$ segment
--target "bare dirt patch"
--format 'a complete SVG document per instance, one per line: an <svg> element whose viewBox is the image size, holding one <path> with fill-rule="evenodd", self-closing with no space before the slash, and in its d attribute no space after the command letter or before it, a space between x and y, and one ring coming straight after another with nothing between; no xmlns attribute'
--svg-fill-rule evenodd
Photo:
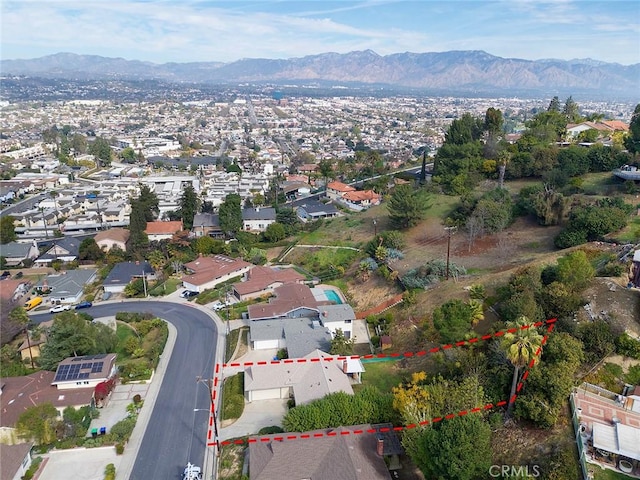
<svg viewBox="0 0 640 480"><path fill-rule="evenodd" d="M627 275L620 278L596 278L586 290L583 295L587 303L584 308L580 309L577 316L578 320L586 321L596 318L606 319L636 337L640 336L640 291L636 289L630 289L626 288Z"/></svg>
<svg viewBox="0 0 640 480"><path fill-rule="evenodd" d="M553 239L560 230L560 227L544 227L537 224L534 220L526 218L518 218L506 231L493 235L486 235L471 242L465 231L459 229L451 235L450 252L450 261L471 270L479 270L487 272L494 272L512 268L534 260L541 255L555 250ZM448 235L439 219L430 219L406 233L407 245L405 258L397 267L403 274L410 269L434 259L446 260L447 252Z"/></svg>
<svg viewBox="0 0 640 480"><path fill-rule="evenodd" d="M400 292L400 290L395 283L390 283L386 281L378 275L371 275L369 279L365 281L356 280L348 284L348 291L351 301L350 303L355 311L363 311L374 307Z"/></svg>

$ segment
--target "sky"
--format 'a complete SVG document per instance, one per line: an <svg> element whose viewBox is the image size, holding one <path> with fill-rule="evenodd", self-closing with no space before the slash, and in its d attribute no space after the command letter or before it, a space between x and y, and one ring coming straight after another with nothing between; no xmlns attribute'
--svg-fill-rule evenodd
<svg viewBox="0 0 640 480"><path fill-rule="evenodd" d="M306 1L250 0L223 1L181 0L1 0L1 59L35 58L61 52L118 57L157 63L207 61L230 62L244 58L282 59L331 52L343 53L370 49L381 55L405 52L423 53L456 50L482 50L500 57L533 60L553 58L565 60L587 58L626 65L640 63L640 1L636 0L499 0L418 0Z"/></svg>

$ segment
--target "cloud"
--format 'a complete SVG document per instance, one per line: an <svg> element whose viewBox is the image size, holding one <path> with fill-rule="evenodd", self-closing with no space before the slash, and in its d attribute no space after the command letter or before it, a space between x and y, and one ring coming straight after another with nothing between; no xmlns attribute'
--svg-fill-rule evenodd
<svg viewBox="0 0 640 480"><path fill-rule="evenodd" d="M5 0L2 4L2 58L33 57L63 51L157 61L232 61L242 58L289 58L332 51L342 53L355 50L371 49L381 54L409 51L417 52L459 49L481 49L493 54L529 58L540 58L539 52L556 50L568 59L571 51L593 52L585 56L624 63L640 62L637 43L638 26L632 24L634 16L616 1L611 9L594 2L555 1L542 3L526 0L495 1L404 1L278 2L274 1L244 2L141 0ZM594 41L580 44L585 35L593 35ZM562 45L552 44L560 36L564 39ZM617 38L625 33L630 34L628 39ZM616 45L615 52L608 44Z"/></svg>

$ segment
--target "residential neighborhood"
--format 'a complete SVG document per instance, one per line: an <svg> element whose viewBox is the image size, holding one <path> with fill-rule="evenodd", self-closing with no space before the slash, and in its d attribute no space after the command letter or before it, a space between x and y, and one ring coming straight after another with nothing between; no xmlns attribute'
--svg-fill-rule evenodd
<svg viewBox="0 0 640 480"><path fill-rule="evenodd" d="M108 478L160 478L170 469L223 480L291 478L405 480L486 478L503 467L543 473L543 478L607 479L608 472L640 478L638 405L640 377L640 239L638 231L639 106L629 102L547 99L354 94L352 90L313 95L297 85L291 94L252 86L242 90L226 86L206 100L75 100L2 105L0 150L2 367L0 404L2 461L12 480L40 472L40 480L55 480L65 468L80 471L90 480Z"/></svg>

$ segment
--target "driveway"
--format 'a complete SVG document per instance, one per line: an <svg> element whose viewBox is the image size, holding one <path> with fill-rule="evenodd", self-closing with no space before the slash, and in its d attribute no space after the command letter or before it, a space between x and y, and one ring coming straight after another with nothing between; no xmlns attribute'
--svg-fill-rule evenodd
<svg viewBox="0 0 640 480"><path fill-rule="evenodd" d="M45 460L44 469L41 466L41 472L37 480L103 480L106 465L113 463L117 472L119 467L122 456L116 455L115 450L113 446L87 449L81 448L66 450L60 450L52 451L44 455Z"/></svg>
<svg viewBox="0 0 640 480"><path fill-rule="evenodd" d="M287 412L287 399L274 399L272 400L262 400L249 403L245 403L245 407L243 413L239 419L229 426L221 428L219 433L221 440L227 440L233 438L256 434L261 428L274 425L281 426L282 419Z"/></svg>

